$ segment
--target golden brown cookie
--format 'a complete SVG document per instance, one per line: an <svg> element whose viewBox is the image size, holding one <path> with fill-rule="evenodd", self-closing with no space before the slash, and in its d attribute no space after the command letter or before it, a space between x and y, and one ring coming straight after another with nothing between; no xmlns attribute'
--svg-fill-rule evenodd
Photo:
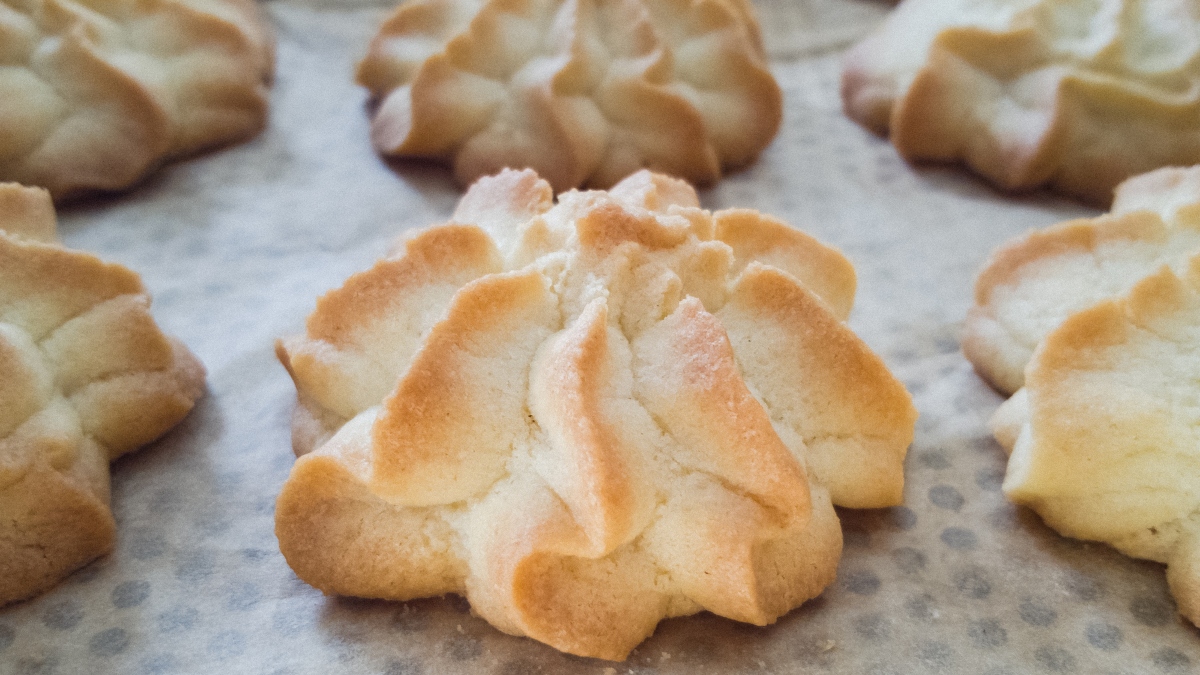
<svg viewBox="0 0 1200 675"><path fill-rule="evenodd" d="M846 55L841 92L847 114L875 132L888 134L901 155L910 160L959 161L1004 189L1026 189L1044 185L1106 205L1116 185L1127 178L1162 166L1200 163L1200 5L1193 0L1121 0L1083 3L1060 0L904 0L879 29Z"/></svg>
<svg viewBox="0 0 1200 675"><path fill-rule="evenodd" d="M137 275L122 266L104 263L89 254L65 249L54 238L54 213L48 192L0 183L0 553L0 606L44 591L87 562L111 550L115 532L109 504L109 461L157 438L182 419L203 392L204 368L182 344L162 334L148 312L150 300Z"/></svg>
<svg viewBox="0 0 1200 675"><path fill-rule="evenodd" d="M718 179L724 169L751 163L777 132L781 119L781 92L768 69L756 18L748 0L617 0L609 2L533 2L522 0L410 0L400 5L382 25L358 71L358 81L369 89L376 104L372 119L372 140L380 153L391 156L434 159L451 165L463 185L507 167L534 169L558 191L580 186L607 187L645 167L705 185Z"/></svg>
<svg viewBox="0 0 1200 675"><path fill-rule="evenodd" d="M84 192L118 190L134 184L162 162L253 136L266 124L268 83L273 65L272 37L264 18L253 0L0 0L0 179L45 187L57 198Z"/></svg>
<svg viewBox="0 0 1200 675"><path fill-rule="evenodd" d="M459 592L495 627L580 655L621 660L665 618L707 611L762 626L817 594L834 578L842 537L833 506L881 507L901 502L904 458L917 416L905 389L843 322L854 294L854 269L838 252L755 211L702 211L690 185L648 172L635 173L608 192L567 192L558 197L535 173L507 171L472 185L449 223L417 232L395 253L319 300L304 335L280 341L277 351L299 390L293 438L298 459L277 503L276 530L284 556L302 579L326 592L397 600Z"/></svg>
<svg viewBox="0 0 1200 675"><path fill-rule="evenodd" d="M1092 219L1071 221L1025 235L1005 244L993 253L976 280L975 303L969 312L962 339L962 349L981 375L1001 391L1012 394L1023 385L1025 368L1038 344L1072 314L1104 300L1122 296L1139 281L1166 264L1182 274L1190 257L1200 252L1200 167L1163 169L1128 180L1119 187L1111 214Z"/></svg>
<svg viewBox="0 0 1200 675"><path fill-rule="evenodd" d="M1104 301L1072 315L1041 342L1027 371L1026 387L1001 408L992 423L997 437L1011 452L1003 489L1012 501L1032 507L1051 526L1066 536L1107 542L1128 555L1168 563L1167 578L1181 614L1200 626L1200 453L1200 256L1195 256L1180 277L1166 267L1136 284L1124 298Z"/></svg>

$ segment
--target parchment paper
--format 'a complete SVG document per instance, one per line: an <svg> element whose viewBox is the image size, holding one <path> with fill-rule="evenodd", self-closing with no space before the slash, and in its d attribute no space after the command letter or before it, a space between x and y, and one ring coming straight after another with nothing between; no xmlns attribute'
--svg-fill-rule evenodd
<svg viewBox="0 0 1200 675"><path fill-rule="evenodd" d="M250 143L170 166L127 195L68 206L60 213L65 241L140 270L155 296L154 312L166 329L184 339L209 368L209 392L186 421L161 441L113 465L113 501L120 531L117 549L42 597L0 611L0 673L378 673L390 675L449 673L951 673L1184 673L1200 662L1200 633L1177 618L1159 565L1127 559L1106 547L1060 538L1030 512L1007 504L999 490L1005 459L984 424L1001 399L978 379L958 351L957 332L969 303L973 276L990 249L1020 231L1095 212L1049 195L1002 196L959 169L908 167L887 144L841 116L837 94L840 51L881 18L891 5L870 0L760 0L764 29L786 97L786 126L758 163L703 194L707 207L747 206L775 214L842 249L858 268L860 291L851 324L908 385L922 414L907 465L906 506L880 511L841 511L847 543L837 582L821 596L764 629L705 615L668 621L623 664L568 657L534 641L503 635L469 613L465 600L450 598L401 603L326 598L297 579L279 554L273 532L273 500L293 461L288 434L295 392L271 351L274 338L298 331L318 295L373 262L400 231L445 219L460 193L446 169L417 164L386 165L369 149L363 92L351 83L352 70L386 4L277 0L268 6L279 35L279 64L270 129Z"/></svg>

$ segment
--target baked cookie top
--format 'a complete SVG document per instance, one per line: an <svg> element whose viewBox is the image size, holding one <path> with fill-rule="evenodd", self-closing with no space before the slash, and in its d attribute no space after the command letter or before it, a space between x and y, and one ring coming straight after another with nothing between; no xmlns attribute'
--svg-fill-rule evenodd
<svg viewBox="0 0 1200 675"><path fill-rule="evenodd" d="M1104 300L1123 296L1139 281L1166 265L1182 274L1191 256L1200 252L1200 167L1163 169L1128 180L1117 189L1112 213L1097 218L1071 221L1019 237L996 250L980 272L975 285L975 303L968 315L962 338L962 350L980 374L1002 392L1013 393L1023 385L1025 368L1038 344L1072 314Z"/></svg>
<svg viewBox="0 0 1200 675"><path fill-rule="evenodd" d="M1194 623L1200 624L1200 426L1200 256L1193 257L1179 276L1167 266L1140 281L1122 298L1104 301L1072 315L1043 340L1028 368L1026 387L1001 408L993 422L997 438L1012 450L1003 490L1015 502L1033 507L1053 528L1068 536L1108 542L1129 555L1168 563L1168 581L1181 612Z"/></svg>
<svg viewBox="0 0 1200 675"><path fill-rule="evenodd" d="M376 104L372 117L372 140L384 155L435 159L451 164L463 185L507 167L533 168L558 191L585 185L606 188L642 168L668 173L702 185L716 181L724 168L750 163L775 135L781 121L782 95L767 66L757 22L748 0L617 0L610 2L546 0L415 0L402 3L382 25L358 71L358 81L369 89Z"/></svg>
<svg viewBox="0 0 1200 675"><path fill-rule="evenodd" d="M961 161L1002 188L1021 189L1045 185L1106 205L1115 186L1124 179L1159 167L1200 163L1200 6L1193 0L1111 0L1099 3L1058 0L904 0L879 29L846 55L841 92L847 114L878 133L888 133L899 152L910 160Z"/></svg>
<svg viewBox="0 0 1200 675"><path fill-rule="evenodd" d="M301 578L327 592L398 599L459 592L494 626L576 654L620 660L663 619L704 610L763 625L815 595L833 579L842 541L833 505L880 507L901 502L904 458L917 416L905 389L844 323L854 292L854 270L840 254L784 224L749 210L704 212L690 185L643 171L605 192L567 192L554 201L551 186L531 172L507 171L472 185L449 223L410 235L398 252L320 299L303 336L280 341L277 352L296 382L299 398L293 437L299 457L277 503L276 528L283 554Z"/></svg>
<svg viewBox="0 0 1200 675"><path fill-rule="evenodd" d="M112 547L113 525L108 506L108 462L160 436L184 417L203 392L204 368L181 344L162 334L149 313L150 300L137 275L124 267L103 262L89 254L65 249L56 242L53 206L46 191L0 183L0 557L0 605L35 594Z"/></svg>
<svg viewBox="0 0 1200 675"><path fill-rule="evenodd" d="M265 20L252 0L0 0L0 179L45 187L57 198L79 193L123 189L138 181L162 161L253 136L266 124L268 82L273 66L273 45Z"/></svg>

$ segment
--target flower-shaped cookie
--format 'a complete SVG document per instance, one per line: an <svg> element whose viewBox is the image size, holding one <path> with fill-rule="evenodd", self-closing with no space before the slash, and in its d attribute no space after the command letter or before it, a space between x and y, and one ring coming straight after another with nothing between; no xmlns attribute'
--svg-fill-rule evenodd
<svg viewBox="0 0 1200 675"><path fill-rule="evenodd" d="M0 511L0 605L37 594L112 547L115 527L109 507L109 461L157 438L185 416L203 391L204 368L180 343L163 335L148 312L150 301L137 275L122 266L104 263L89 254L68 250L56 243L54 211L46 191L0 183Z"/></svg>
<svg viewBox="0 0 1200 675"><path fill-rule="evenodd" d="M507 167L534 168L559 191L583 185L606 188L643 167L669 173L700 184L718 180L723 168L750 163L775 135L781 121L781 93L767 67L758 25L748 0L540 0L532 3L503 0L408 0L384 22L358 72L358 81L369 89L378 106L373 111L372 136L376 148L385 155L435 159L452 164L459 180L466 184Z"/></svg>
<svg viewBox="0 0 1200 675"><path fill-rule="evenodd" d="M975 286L975 305L968 315L962 341L963 350L981 375L1004 393L1013 393L1023 385L1025 368L1040 342L1072 314L1106 299L1118 298L1165 264L1182 274L1191 256L1200 252L1200 166L1187 169L1167 168L1130 179L1118 188L1112 214L1092 219L1070 221L1018 238L997 250L980 273Z"/></svg>
<svg viewBox="0 0 1200 675"><path fill-rule="evenodd" d="M271 74L274 54L268 29L253 0L2 0L0 10L0 179L45 187L57 198L83 192L126 189L163 161L252 136L265 125L267 106L266 82Z"/></svg>
<svg viewBox="0 0 1200 675"><path fill-rule="evenodd" d="M1113 187L1126 178L1162 166L1200 163L1200 5L1193 0L1109 0L1090 2L1064 0L904 0L881 28L847 55L841 93L847 114L866 126L889 136L900 153L910 160L961 161L1003 188L1020 189L1046 185L1100 203L1108 203Z"/></svg>
<svg viewBox="0 0 1200 675"><path fill-rule="evenodd" d="M842 539L832 504L877 508L901 501L904 456L916 421L909 395L878 358L843 323L854 294L854 270L839 253L756 211L701 211L690 185L644 171L606 192L567 192L555 204L551 187L531 172L508 171L474 184L448 224L417 232L398 252L319 300L305 335L280 342L278 354L296 381L299 397L293 436L299 457L277 503L276 532L288 562L302 579L328 593L399 599L459 592L494 626L576 654L620 660L665 618L704 610L761 626L817 594L833 579Z"/></svg>
<svg viewBox="0 0 1200 675"><path fill-rule="evenodd" d="M1043 340L1026 372L1026 387L1001 408L993 422L997 437L1012 451L1003 490L1013 501L1033 507L1051 527L1068 536L1107 542L1129 555L1168 563L1167 579L1183 616L1200 626L1200 471L1200 256L1195 256L1180 277L1166 267L1137 283L1126 297L1103 302L1073 315Z"/></svg>

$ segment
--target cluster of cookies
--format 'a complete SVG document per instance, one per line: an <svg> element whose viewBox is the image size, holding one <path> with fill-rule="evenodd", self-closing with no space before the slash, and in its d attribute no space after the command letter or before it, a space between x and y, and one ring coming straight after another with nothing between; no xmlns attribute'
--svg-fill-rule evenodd
<svg viewBox="0 0 1200 675"><path fill-rule="evenodd" d="M424 444L402 446L429 455L426 468L381 443L379 465L399 473L354 488L395 508L381 515L377 536L403 542L421 518L449 533L433 544L458 550L467 544L439 513L463 508L465 496L533 499L547 509L530 527L560 529L568 541L537 543L530 555L576 546L551 489L568 489L586 541L576 553L650 572L674 565L681 576L647 604L640 597L653 573L606 592L612 611L641 617L618 635L594 621L570 626L575 642L545 636L551 615L526 620L503 595L471 596L481 607L492 598L495 622L583 653L622 657L665 616L711 609L763 623L818 593L833 577L841 541L831 502L865 505L897 503L913 413L904 390L842 324L854 295L854 270L840 254L753 212L712 215L699 210L689 185L642 175L612 195L591 194L552 211L552 188L532 174L506 174L475 187L460 209L461 224L433 230L407 243L405 253L325 302L312 321L314 336L280 351L301 386L296 448L313 451L281 498L280 543L302 575L330 591L403 598L501 582L493 576L461 574L467 559L435 551L398 561L333 563L303 547L309 538L340 536L347 523L329 516L316 531L305 525L315 503L308 481L332 480L318 458L359 438L415 353L436 336L449 345L463 329L496 341L491 356L431 351L432 370L410 372L408 396L382 414L379 428L414 426ZM56 245L51 199L129 188L164 161L250 137L265 126L273 57L271 33L251 0L2 0L0 15L0 181L0 239L0 605L34 595L113 546L114 524L108 505L108 461L158 437L183 417L202 393L204 370L181 344L162 335L148 313L149 299L135 273ZM385 22L358 75L379 99L372 134L381 152L450 160L464 183L511 165L536 167L560 190L586 183L608 186L648 165L702 184L754 159L780 127L781 93L769 71L752 8L746 0L505 5L443 1L407 3ZM899 409L887 430L856 435L836 413L818 409L783 442L744 383L718 319L686 293L705 291L712 310L759 287L784 291L783 306L814 313L812 329L842 337L836 355L867 370L858 387L884 386ZM615 419L606 398L633 378L629 336L607 334L623 321L661 322L641 358L660 359L691 348L716 349L691 368L657 375L659 407L715 405L714 392L695 386L689 402L671 400L667 388L716 366L737 406L716 420L692 419L691 436L723 433L679 468L675 445L622 435L632 398ZM505 472L517 436L545 438L536 463L557 476L549 485L523 470L515 488L489 490ZM738 571L726 588L704 589L688 553L715 539L728 545L708 552L709 562ZM733 528L688 496L667 502L676 480L694 484L743 516ZM511 356L544 343L557 343L535 383L524 382L534 353ZM652 296L607 287L644 281L625 274L636 259L639 274L658 274ZM714 527L706 537L674 543L660 533L673 525ZM570 251L587 251L569 266L580 288L549 288ZM876 459L869 470L839 468L838 447ZM438 378L473 365L482 379L446 389ZM513 518L513 509L490 505L475 519L485 528ZM448 416L443 427L403 413L439 404ZM731 302L743 324L768 308ZM326 338L347 349L334 364L320 350ZM475 448L469 439L490 426L495 447ZM744 433L762 437L744 458L736 442ZM508 573L527 575L536 563L515 557ZM536 413L523 413L527 390L541 392ZM809 274L808 285L791 288L788 273ZM509 527L494 545L508 545L521 535ZM639 547L652 541L668 556L656 558ZM779 265L742 275L752 260ZM642 433L658 428L641 408ZM517 235L558 239L516 243ZM594 279L591 266L616 266ZM575 241L572 228L597 240ZM403 337L402 343L355 341ZM334 549L359 556L362 546ZM575 589L567 574L556 587Z"/></svg>
<svg viewBox="0 0 1200 675"><path fill-rule="evenodd" d="M150 298L136 273L58 244L53 199L127 188L164 161L253 136L266 124L268 83L273 69L273 41L257 5L250 0L0 0L0 182L0 203L0 606L41 592L114 546L115 525L109 505L109 462L158 438L182 419L204 391L204 366L179 342L162 334L149 313Z"/></svg>
<svg viewBox="0 0 1200 675"><path fill-rule="evenodd" d="M1119 0L1114 2L905 0L876 32L847 54L841 91L847 114L874 131L888 134L899 152L910 160L960 161L1004 189L1023 189L1044 185L1100 203L1115 195L1110 215L1035 232L1000 248L980 273L961 345L978 372L997 389L1012 395L991 421L996 437L1011 454L1004 489L1011 500L1034 508L1051 527L1068 536L1107 542L1129 555L1168 563L1168 580L1182 614L1200 625L1200 503L1194 478L1200 450L1200 369L1200 169L1153 168L1200 163L1200 6L1190 0Z"/></svg>
<svg viewBox="0 0 1200 675"><path fill-rule="evenodd" d="M706 184L755 159L781 126L782 95L768 69L758 24L748 0L407 1L384 21L357 73L372 95L371 140L383 155L441 160L469 189L449 222L407 235L392 254L319 300L303 335L280 341L276 351L298 388L292 435L298 459L278 500L275 524L281 550L298 576L327 593L394 599L460 593L495 627L576 654L621 660L665 618L707 611L761 626L818 594L834 579L842 536L834 506L872 508L899 504L916 413L904 388L846 324L855 293L855 270L840 253L756 210L703 211L691 184ZM46 188L0 188L0 605L38 593L113 546L107 463L158 437L185 416L203 391L204 370L188 350L156 328L136 274L57 244L51 199L129 187L162 162L252 136L264 126L273 59L270 33L251 0L0 0L0 177ZM1192 483L1200 422L1200 169L1168 169L1120 185L1111 215L1036 232L999 250L980 276L962 347L983 377L1011 396L992 424L1011 457L1004 490L1066 535L1105 541L1132 555L1165 562L1182 613L1200 622L1200 500ZM1200 10L1192 0L1121 0L1064 7L1062 0L908 0L847 58L842 91L847 114L890 138L906 158L961 161L1006 189L1046 185L1097 201L1130 175L1165 165L1200 163Z"/></svg>
<svg viewBox="0 0 1200 675"><path fill-rule="evenodd" d="M967 322L962 349L980 373L999 389L1013 395L992 418L993 432L1011 456L1003 488L1010 499L1035 509L1049 525L1067 536L1106 542L1129 555L1168 563L1168 581L1182 614L1200 625L1200 500L1194 480L1200 460L1200 238L1200 166L1189 169L1164 169L1126 181L1117 191L1111 215L1065 223L1011 242L997 251L978 277L975 303Z"/></svg>
<svg viewBox="0 0 1200 675"><path fill-rule="evenodd" d="M749 0L549 0L514 4L497 0L408 0L383 22L358 69L358 81L371 92L372 140L382 155L448 162L463 185L510 166L534 168L559 191L582 186L606 188L643 167L705 185L754 160L776 134L782 119L782 94L768 68L759 27ZM912 160L961 161L1004 189L1048 186L1104 203L1118 182L1156 167L1200 163L1200 10L1192 0L1124 0L1067 7L1064 0L905 0L873 35L849 52L841 90L847 114L874 131L888 134L902 155ZM266 86L274 68L270 33L252 0L64 1L5 0L0 11L0 179L43 186L59 197L128 187L166 160L252 136L266 124Z"/></svg>

